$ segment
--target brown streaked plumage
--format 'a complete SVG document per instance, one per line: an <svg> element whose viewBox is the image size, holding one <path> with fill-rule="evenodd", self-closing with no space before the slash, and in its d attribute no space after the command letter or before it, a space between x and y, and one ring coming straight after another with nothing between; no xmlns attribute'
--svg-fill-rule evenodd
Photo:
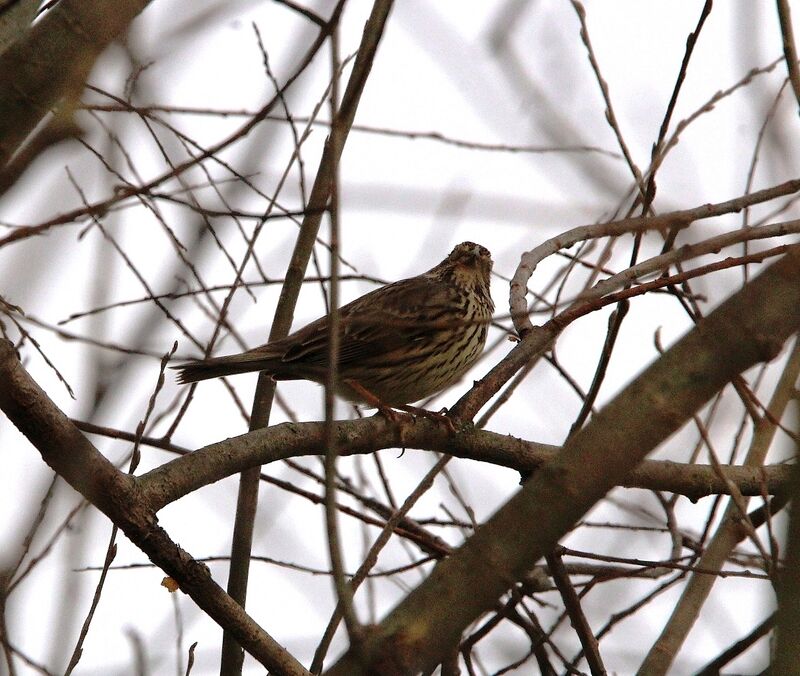
<svg viewBox="0 0 800 676"><path fill-rule="evenodd" d="M491 254L486 248L470 241L456 246L444 260L426 273L390 284L368 293L340 308L339 394L356 402L365 399L346 383L353 380L386 405L397 406L411 403L436 393L457 381L475 362L482 352L494 307L490 294ZM251 371L265 371L277 380L304 379L324 383L328 364L328 319L326 315L284 338L238 354L185 363L177 366L179 382L186 383Z"/></svg>

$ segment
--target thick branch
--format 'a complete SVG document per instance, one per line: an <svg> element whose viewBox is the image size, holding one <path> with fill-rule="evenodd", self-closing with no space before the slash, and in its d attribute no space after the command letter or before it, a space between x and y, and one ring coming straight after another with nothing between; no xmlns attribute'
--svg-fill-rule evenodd
<svg viewBox="0 0 800 676"><path fill-rule="evenodd" d="M324 422L284 423L217 442L168 462L138 478L139 489L152 509L156 511L193 491L249 468L289 458L325 454ZM397 447L444 452L457 457L495 464L522 472L536 470L559 453L559 447L474 428L470 425L459 427L454 435L442 425L428 419L417 419L414 424L401 430L379 415L370 418L336 422L336 436L340 455L367 454L381 449ZM755 496L785 492L793 470L787 464L757 468L723 465L721 478L710 465L688 464L666 461L645 460L619 482L619 486L672 492L696 500L705 496L729 493L729 480L745 495Z"/></svg>
<svg viewBox="0 0 800 676"><path fill-rule="evenodd" d="M4 168L26 137L50 110L61 103L76 97L83 88L85 80L98 54L127 27L130 22L147 6L150 0L127 0L123 2L108 3L101 0L62 0L29 30L26 36L9 47L0 58L0 169Z"/></svg>

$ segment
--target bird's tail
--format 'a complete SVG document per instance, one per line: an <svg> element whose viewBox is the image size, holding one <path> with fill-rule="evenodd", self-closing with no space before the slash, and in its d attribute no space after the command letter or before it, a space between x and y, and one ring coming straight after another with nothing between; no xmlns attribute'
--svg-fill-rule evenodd
<svg viewBox="0 0 800 676"><path fill-rule="evenodd" d="M213 378L248 372L267 370L275 363L276 359L255 353L242 353L231 355L188 362L171 367L178 371L177 381L182 384L190 383Z"/></svg>

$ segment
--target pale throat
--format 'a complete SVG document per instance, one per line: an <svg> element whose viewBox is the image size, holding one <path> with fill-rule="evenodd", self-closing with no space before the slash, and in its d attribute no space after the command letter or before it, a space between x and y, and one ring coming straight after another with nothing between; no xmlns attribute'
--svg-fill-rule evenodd
<svg viewBox="0 0 800 676"><path fill-rule="evenodd" d="M481 284L480 273L473 268L459 265L458 265L453 268L452 273L453 280L457 285L472 289Z"/></svg>

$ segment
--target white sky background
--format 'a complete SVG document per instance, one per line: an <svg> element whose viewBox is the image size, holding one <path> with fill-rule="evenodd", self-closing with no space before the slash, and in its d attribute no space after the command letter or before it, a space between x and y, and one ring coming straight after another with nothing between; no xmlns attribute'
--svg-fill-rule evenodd
<svg viewBox="0 0 800 676"><path fill-rule="evenodd" d="M359 274L391 281L420 273L438 263L458 241L475 240L492 250L497 274L492 289L499 317L508 314L508 283L522 252L572 227L610 218L627 207L631 177L604 116L603 102L579 35L577 14L566 0L524 3L397 1L356 117L356 124L401 131L431 132L478 143L549 147L594 146L602 152L500 152L461 148L447 143L352 131L341 170L341 255ZM284 82L315 33L308 22L273 3L157 1L133 24L128 47L147 68L141 73L133 103L254 111L272 96L252 26L257 24L278 81ZM645 168L680 66L687 34L695 28L702 2L585 2L591 39L629 149L640 168ZM111 572L77 673L131 674L133 636L145 646L151 674L175 673L190 643L199 642L193 674L217 673L220 630L183 595L171 596L160 587L161 571L144 568ZM0 295L48 325L97 306L147 295L141 285L96 229L84 221L0 250ZM660 213L742 195L759 129L786 75L781 63L689 126L660 170L655 208ZM10 636L21 651L62 672L94 590L97 572L70 572L78 566L101 566L111 526L90 509L77 518L12 599ZM132 431L143 415L160 368L156 357L127 355L60 338L47 328L25 324L76 391L74 401L32 348L24 352L30 372L57 403L73 417ZM772 3L717 3L700 37L671 128L714 95L781 56L780 32ZM261 625L307 665L333 606L330 579L254 562L247 608ZM82 205L64 170L68 166L89 201L107 198L118 183L88 150L72 141L44 154L0 203L0 223L32 225ZM673 669L675 674L693 671L747 632L773 609L770 583L721 579ZM0 568L17 559L23 528L32 520L52 475L35 452L3 418L0 422ZM323 569L328 566L321 508L270 487L263 487L253 553ZM544 361L487 427L535 441L561 443L581 406L577 395ZM659 327L664 347L689 328L689 320L674 298L652 294L633 302L598 402L601 406L657 355L653 334ZM199 491L162 510L158 518L174 540L196 556L228 556L238 482L234 477ZM178 339L182 357L200 354L151 304L141 303L67 323L65 331L161 355ZM169 291L177 274L189 279L155 218L135 200L102 219L155 291ZM167 170L160 151L139 117L119 113L98 117L114 127L137 172L114 150L96 119L82 113L87 143L114 160L127 179L139 183ZM268 122L221 156L270 195L294 145L285 123ZM222 383L203 383L173 442L192 449L247 430ZM676 587L604 638L600 648L609 670L630 674L656 636L681 587ZM787 88L767 131L752 189L773 185L797 176L797 105ZM457 460L448 469L480 522L518 489L516 472ZM589 387L609 316L604 310L579 320L556 343L559 361L584 389ZM664 534L585 528L567 540L574 548L653 559L670 555ZM258 303L240 289L230 311L233 323L249 346L264 342L280 287L256 288ZM595 628L659 581L628 581L601 585L584 600ZM291 220L275 220L266 225L256 251L270 277L282 277L298 228ZM399 503L434 462L430 453L387 451L380 453ZM325 49L289 93L289 105L297 118L311 114L330 77ZM171 115L165 118L205 147L244 124L241 116ZM422 576L411 571L400 585L378 578L373 604L360 595L362 618L380 619ZM300 421L322 419L322 388L302 381L278 386ZM506 628L480 652L489 674L524 654L526 638ZM120 96L131 65L117 45L101 58L90 81ZM442 479L411 516L468 518ZM232 268L208 240L194 259L207 285L231 283ZM61 484L32 552L41 552L78 497ZM342 56L355 52L370 3L351 0L341 27ZM738 268L696 281L694 288L713 307L742 281ZM496 330L488 342L502 342L463 384L438 396L429 408L449 406L510 347ZM167 305L201 339L209 338L214 323L189 299ZM182 239L203 225L188 210L160 201L163 217ZM308 284L301 295L295 329L325 312L319 286ZM656 525L645 515L604 502L590 519ZM303 148L307 185L312 181L326 129L317 125ZM349 570L357 567L364 544L360 528L344 516ZM742 216L700 222L687 237L699 239L740 226ZM617 502L663 516L650 493L616 490ZM731 667L745 674L765 668L767 644L764 640ZM213 221L235 260L245 249L230 217ZM658 457L685 460L695 438L691 429L657 452ZM678 511L687 526L701 527L712 499L693 505L683 498ZM228 195L237 208L259 214L265 200L243 186ZM318 484L281 465L268 472L319 494ZM381 558L382 570L409 562L408 549L394 543ZM122 536L115 565L145 561L145 557ZM530 287L543 287L564 260L552 259L535 271ZM341 461L343 473L375 475L371 458ZM130 445L91 437L112 460L124 459ZM171 459L167 452L144 447L140 473ZM288 208L299 208L296 167L279 201ZM255 374L232 379L248 410ZM374 288L368 282L344 282L342 303ZM186 156L171 134L157 131L175 162ZM576 648L567 622L555 636L569 657ZM169 377L157 409L163 411L181 390ZM607 267L622 270L630 253L625 241ZM205 207L225 208L207 188L194 194ZM647 236L642 258L660 251L661 236ZM455 545L461 536L450 527L434 531ZM215 579L225 585L226 564L211 563ZM219 181L230 175L211 161L205 165ZM239 349L227 338L216 347L217 355ZM176 654L176 614L183 628L180 656ZM196 169L186 177L193 185L207 180ZM753 210L752 222L771 211L773 205ZM325 248L317 248L324 271L329 268ZM109 103L100 94L88 94L87 101ZM348 417L353 410L342 402L338 414ZM326 16L333 3L315 5ZM247 673L264 672L252 660ZM300 463L319 471L315 458ZM287 418L273 408L273 423ZM737 424L735 411L722 418Z"/></svg>

